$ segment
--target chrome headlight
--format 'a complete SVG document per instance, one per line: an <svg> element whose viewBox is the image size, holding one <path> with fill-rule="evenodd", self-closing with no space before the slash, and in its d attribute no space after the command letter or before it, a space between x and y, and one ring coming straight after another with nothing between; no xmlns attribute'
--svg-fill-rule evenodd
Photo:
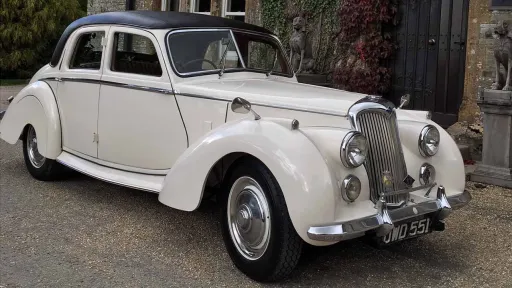
<svg viewBox="0 0 512 288"><path fill-rule="evenodd" d="M434 156L437 152L439 147L440 139L440 134L437 128L431 125L426 125L422 130L420 134L418 143L420 152L422 156L427 157Z"/></svg>
<svg viewBox="0 0 512 288"><path fill-rule="evenodd" d="M354 168L359 166L363 164L366 159L368 151L368 146L366 138L360 132L352 131L347 133L342 142L340 150L340 157L343 164L348 168Z"/></svg>
<svg viewBox="0 0 512 288"><path fill-rule="evenodd" d="M352 202L356 200L359 197L361 189L361 182L356 176L350 175L343 180L341 187L341 190L342 196L345 201Z"/></svg>
<svg viewBox="0 0 512 288"><path fill-rule="evenodd" d="M419 180L420 184L423 185L434 183L436 175L436 173L435 168L431 165L427 163L425 163L420 167Z"/></svg>

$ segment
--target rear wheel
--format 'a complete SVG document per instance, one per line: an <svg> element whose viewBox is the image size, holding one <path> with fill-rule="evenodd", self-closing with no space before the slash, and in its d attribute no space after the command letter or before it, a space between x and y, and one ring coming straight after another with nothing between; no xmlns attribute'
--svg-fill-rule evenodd
<svg viewBox="0 0 512 288"><path fill-rule="evenodd" d="M31 175L35 178L39 180L46 181L53 180L57 178L62 175L64 171L63 166L54 160L46 158L39 153L38 146L38 142L36 132L33 126L29 125L26 129L23 138L23 151L25 163L28 170Z"/></svg>
<svg viewBox="0 0 512 288"><path fill-rule="evenodd" d="M226 177L221 197L221 202L222 207L221 218L223 237L227 250L236 267L249 277L257 281L268 282L280 280L287 277L293 270L299 260L303 242L296 232L291 222L282 192L276 180L265 165L253 158L245 158L235 164Z"/></svg>

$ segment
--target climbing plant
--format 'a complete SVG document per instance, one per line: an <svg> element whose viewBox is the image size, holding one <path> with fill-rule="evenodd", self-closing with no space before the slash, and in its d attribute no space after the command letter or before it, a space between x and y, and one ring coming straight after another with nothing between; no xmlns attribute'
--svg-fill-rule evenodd
<svg viewBox="0 0 512 288"><path fill-rule="evenodd" d="M338 29L339 22L337 12L340 0L262 0L262 23L264 27L276 33L289 53L289 39L293 31L292 24L293 18L302 14L306 18L307 28L307 37L312 42L313 56L315 60L315 70L319 73L327 73L331 70L335 55L333 52L336 48L336 41L334 41L332 36Z"/></svg>
<svg viewBox="0 0 512 288"><path fill-rule="evenodd" d="M336 87L351 91L372 94L384 94L389 89L391 76L391 71L385 65L385 60L389 59L392 55L394 46L389 36L383 32L383 26L391 22L397 11L394 1L390 0L343 0L339 8L338 14L340 23L340 29L337 36L338 44L345 53L338 62L334 70L334 75L333 79Z"/></svg>

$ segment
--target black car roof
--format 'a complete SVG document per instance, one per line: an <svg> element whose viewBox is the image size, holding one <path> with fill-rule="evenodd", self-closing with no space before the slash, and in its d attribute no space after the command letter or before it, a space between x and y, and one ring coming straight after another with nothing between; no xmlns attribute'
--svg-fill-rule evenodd
<svg viewBox="0 0 512 288"><path fill-rule="evenodd" d="M79 19L73 22L66 28L56 46L50 64L52 66L56 66L60 60L65 44L72 33L77 29L83 26L99 24L124 25L148 29L194 28L231 28L251 31L269 34L273 33L262 27L231 19L194 13L163 11L123 11L121 12L110 12L90 15Z"/></svg>

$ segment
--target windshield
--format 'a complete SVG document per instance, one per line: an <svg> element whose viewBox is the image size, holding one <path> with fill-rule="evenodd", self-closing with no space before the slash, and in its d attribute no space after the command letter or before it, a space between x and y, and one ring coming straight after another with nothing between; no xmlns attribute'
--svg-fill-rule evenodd
<svg viewBox="0 0 512 288"><path fill-rule="evenodd" d="M229 30L206 30L196 31L192 30L188 31L185 30L171 33L168 38L168 45L173 65L177 72L182 75L218 73L223 67L226 72L249 70L256 72L269 73L291 77L292 75L287 60L284 56L280 47L276 40L270 37L262 35L243 32L237 32L233 31L233 35Z"/></svg>

